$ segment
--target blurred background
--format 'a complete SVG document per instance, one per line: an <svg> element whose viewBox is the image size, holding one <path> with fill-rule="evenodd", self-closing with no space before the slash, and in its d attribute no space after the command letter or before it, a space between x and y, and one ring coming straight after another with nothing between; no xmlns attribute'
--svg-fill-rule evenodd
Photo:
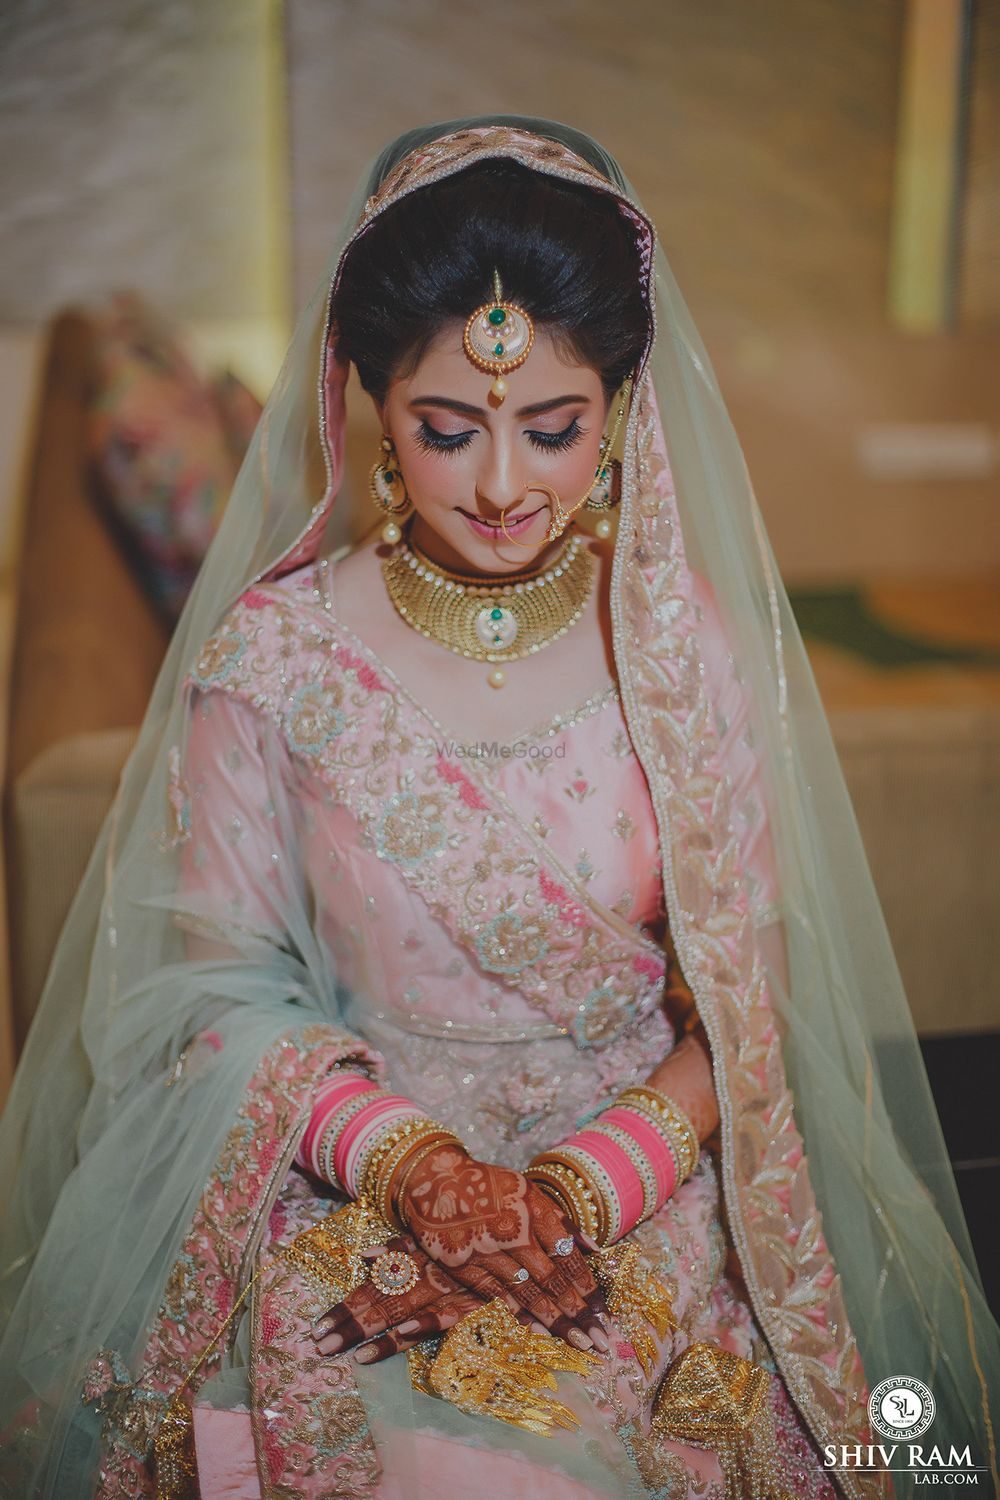
<svg viewBox="0 0 1000 1500"><path fill-rule="evenodd" d="M0 19L0 645L6 903L0 1068L5 1077L29 1024L55 938L132 742L167 641L301 307L313 290L357 177L386 140L412 125L486 111L545 115L589 130L618 157L644 199L715 364L822 693L892 935L994 1306L1000 1129L993 1098L1000 1063L1000 451L1000 0L635 0L625 9L595 0L86 0L5 0ZM351 465L363 477L377 444L374 423L358 402Z"/></svg>

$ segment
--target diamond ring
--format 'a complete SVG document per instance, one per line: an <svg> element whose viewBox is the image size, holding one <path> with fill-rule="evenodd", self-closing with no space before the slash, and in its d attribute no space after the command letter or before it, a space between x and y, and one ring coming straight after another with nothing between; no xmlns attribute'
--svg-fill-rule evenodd
<svg viewBox="0 0 1000 1500"><path fill-rule="evenodd" d="M409 1292L420 1278L420 1269L415 1259L405 1252L386 1251L371 1263L369 1275L376 1288L386 1296Z"/></svg>
<svg viewBox="0 0 1000 1500"><path fill-rule="evenodd" d="M513 1282L517 1283L521 1283L529 1279L530 1272L525 1268L521 1266L514 1274L512 1278Z"/></svg>
<svg viewBox="0 0 1000 1500"><path fill-rule="evenodd" d="M558 1256L564 1257L570 1255L574 1248L575 1240L571 1237L567 1236L559 1239L555 1242L553 1253Z"/></svg>

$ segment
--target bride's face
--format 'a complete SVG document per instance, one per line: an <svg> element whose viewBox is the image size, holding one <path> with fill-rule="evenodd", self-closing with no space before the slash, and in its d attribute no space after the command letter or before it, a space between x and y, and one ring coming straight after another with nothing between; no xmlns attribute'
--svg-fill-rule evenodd
<svg viewBox="0 0 1000 1500"><path fill-rule="evenodd" d="M499 575L544 565L566 540L546 541L550 504L546 491L532 487L540 482L556 491L567 511L580 502L594 480L608 406L598 371L578 362L542 328L537 328L533 349L523 365L506 376L507 395L500 405L491 394L492 377L473 366L463 351L460 326L440 334L411 373L390 385L381 414L384 428L395 444L399 465L414 511L411 539L437 563L453 571ZM505 526L515 540L508 540L497 523L506 508Z"/></svg>

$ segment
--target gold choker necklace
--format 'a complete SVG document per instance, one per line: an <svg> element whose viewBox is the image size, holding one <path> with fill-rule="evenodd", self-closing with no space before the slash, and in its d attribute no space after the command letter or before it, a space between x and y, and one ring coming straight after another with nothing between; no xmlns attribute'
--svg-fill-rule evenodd
<svg viewBox="0 0 1000 1500"><path fill-rule="evenodd" d="M401 617L423 635L470 659L504 663L534 653L560 637L581 617L593 584L595 560L578 533L571 531L556 558L549 566L496 583L485 583L478 578L449 572L436 565L404 534L394 553L381 564L389 596ZM497 668L487 677L491 687L503 687L507 676Z"/></svg>

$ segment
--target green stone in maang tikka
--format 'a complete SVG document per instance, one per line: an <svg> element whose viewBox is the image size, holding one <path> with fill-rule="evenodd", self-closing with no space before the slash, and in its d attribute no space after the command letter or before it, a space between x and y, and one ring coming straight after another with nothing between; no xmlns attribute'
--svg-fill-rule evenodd
<svg viewBox="0 0 1000 1500"><path fill-rule="evenodd" d="M506 313L503 308L495 307L489 312L488 317L489 322L495 326L499 326L503 324L506 319Z"/></svg>

